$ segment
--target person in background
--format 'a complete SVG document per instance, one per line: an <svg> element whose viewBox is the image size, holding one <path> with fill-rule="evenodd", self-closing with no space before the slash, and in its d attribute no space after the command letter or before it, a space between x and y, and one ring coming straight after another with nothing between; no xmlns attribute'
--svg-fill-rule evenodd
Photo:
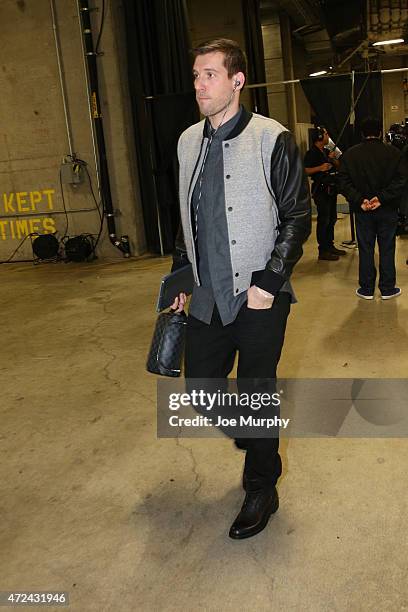
<svg viewBox="0 0 408 612"><path fill-rule="evenodd" d="M334 229L337 218L337 188L336 173L339 163L336 150L329 151L327 147L329 143L329 136L327 130L323 127L317 127L312 130L312 137L313 146L305 153L304 163L306 174L312 178L312 194L317 210L317 224L316 233L319 253L318 260L336 261L342 256L346 254L345 250L339 249L334 246Z"/></svg>
<svg viewBox="0 0 408 612"><path fill-rule="evenodd" d="M399 296L402 290L396 286L395 251L395 240L398 218L398 208L407 181L402 154L397 148L382 141L382 124L377 118L366 118L362 124L363 141L347 150L342 157L339 172L339 181L340 191L347 199L355 212L356 230L359 252L359 288L355 291L358 297L371 301L374 297L377 270L374 261L375 242L378 241L379 253L379 287L382 299L386 300Z"/></svg>

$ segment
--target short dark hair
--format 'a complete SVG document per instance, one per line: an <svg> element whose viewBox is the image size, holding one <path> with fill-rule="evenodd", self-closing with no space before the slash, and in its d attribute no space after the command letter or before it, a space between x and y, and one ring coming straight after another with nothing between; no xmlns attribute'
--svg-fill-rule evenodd
<svg viewBox="0 0 408 612"><path fill-rule="evenodd" d="M327 131L325 127L323 126L315 126L311 131L311 140L313 144L318 141L322 141L324 137L324 135Z"/></svg>
<svg viewBox="0 0 408 612"><path fill-rule="evenodd" d="M382 121L376 118L372 117L368 117L364 119L361 125L361 130L364 137L373 136L377 137L381 134L382 130Z"/></svg>
<svg viewBox="0 0 408 612"><path fill-rule="evenodd" d="M229 78L241 71L246 77L247 63L245 54L236 41L223 38L219 38L204 42L192 50L192 52L194 59L199 55L204 55L209 53L220 52L224 54L224 65L227 70L228 76Z"/></svg>

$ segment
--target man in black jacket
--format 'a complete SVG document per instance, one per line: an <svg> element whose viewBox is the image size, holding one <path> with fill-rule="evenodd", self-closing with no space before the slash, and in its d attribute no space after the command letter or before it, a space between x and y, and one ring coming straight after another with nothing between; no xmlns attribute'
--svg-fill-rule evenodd
<svg viewBox="0 0 408 612"><path fill-rule="evenodd" d="M381 123L376 119L368 118L362 123L363 142L349 149L342 157L339 173L340 190L346 197L355 213L357 237L359 250L359 280L360 286L355 293L363 299L372 300L374 296L376 273L374 258L375 241L378 241L380 261L379 287L382 299L390 299L401 294L401 289L396 286L395 253L395 239L397 224L399 202L407 179L404 174L401 153L395 147L383 143Z"/></svg>

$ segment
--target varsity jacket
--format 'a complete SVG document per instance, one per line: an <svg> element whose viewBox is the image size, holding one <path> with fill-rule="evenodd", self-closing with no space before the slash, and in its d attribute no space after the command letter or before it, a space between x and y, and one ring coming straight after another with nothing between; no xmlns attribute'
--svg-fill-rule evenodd
<svg viewBox="0 0 408 612"><path fill-rule="evenodd" d="M224 188L234 295L239 295L253 284L275 295L281 288L292 292L288 281L294 266L302 254L302 245L311 232L311 210L309 190L301 159L292 135L276 121L244 110L238 123L223 143ZM180 211L184 240L184 245L180 232L176 244L176 255L174 269L187 258L192 264L195 282L200 285L196 248L191 219L191 198L202 167L208 141L203 132L205 119L184 131L178 142ZM252 282L255 275L256 283Z"/></svg>

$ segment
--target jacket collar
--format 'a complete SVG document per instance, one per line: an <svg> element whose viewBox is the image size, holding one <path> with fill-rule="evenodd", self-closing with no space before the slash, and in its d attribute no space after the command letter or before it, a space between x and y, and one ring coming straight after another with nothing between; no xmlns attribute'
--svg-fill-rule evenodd
<svg viewBox="0 0 408 612"><path fill-rule="evenodd" d="M252 113L248 111L243 107L241 107L241 112L240 117L238 121L230 133L227 134L223 141L229 140L239 136L242 132L247 126L253 115ZM207 138L210 136L209 129L209 121L204 121L203 136Z"/></svg>

